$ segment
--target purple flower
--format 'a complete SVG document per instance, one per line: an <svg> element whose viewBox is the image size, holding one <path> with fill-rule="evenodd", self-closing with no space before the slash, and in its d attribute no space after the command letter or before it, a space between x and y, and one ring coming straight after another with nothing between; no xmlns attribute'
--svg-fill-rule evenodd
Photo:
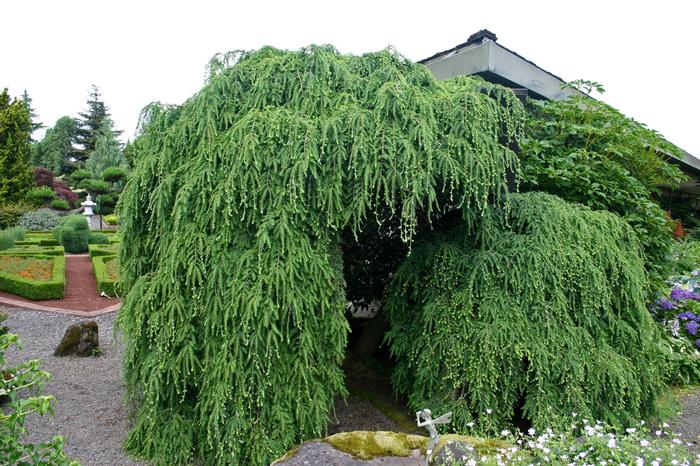
<svg viewBox="0 0 700 466"><path fill-rule="evenodd" d="M700 294L697 293L690 290L686 290L678 287L674 287L671 291L670 295L671 299L676 301L683 300L700 300Z"/></svg>
<svg viewBox="0 0 700 466"><path fill-rule="evenodd" d="M656 304L661 308L667 310L671 310L675 308L675 305L670 301L666 298L662 297L662 298L657 299Z"/></svg>
<svg viewBox="0 0 700 466"><path fill-rule="evenodd" d="M677 316L678 319L685 320L695 320L697 316L693 313L688 311L680 313Z"/></svg>
<svg viewBox="0 0 700 466"><path fill-rule="evenodd" d="M700 349L700 339L696 340L696 347L697 345Z"/></svg>
<svg viewBox="0 0 700 466"><path fill-rule="evenodd" d="M694 321L689 321L685 326L685 327L689 334L693 335L697 335L698 329L698 323Z"/></svg>

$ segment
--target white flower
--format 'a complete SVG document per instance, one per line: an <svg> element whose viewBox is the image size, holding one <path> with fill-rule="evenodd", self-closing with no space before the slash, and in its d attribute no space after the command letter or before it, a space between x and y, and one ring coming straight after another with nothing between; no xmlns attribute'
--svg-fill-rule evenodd
<svg viewBox="0 0 700 466"><path fill-rule="evenodd" d="M643 458L637 457L636 460L636 466L644 466L645 463Z"/></svg>
<svg viewBox="0 0 700 466"><path fill-rule="evenodd" d="M656 436L660 436L662 435L662 431L660 430L656 430L655 433Z"/></svg>
<svg viewBox="0 0 700 466"><path fill-rule="evenodd" d="M626 431L629 434L635 433L637 431L636 428L627 428Z"/></svg>
<svg viewBox="0 0 700 466"><path fill-rule="evenodd" d="M645 421L643 420L641 420L640 423L640 425L645 425Z"/></svg>
<svg viewBox="0 0 700 466"><path fill-rule="evenodd" d="M670 427L668 423L664 422L662 425L663 428L667 428Z"/></svg>
<svg viewBox="0 0 700 466"><path fill-rule="evenodd" d="M505 429L503 430L502 430L500 434L502 435L500 436L506 437L511 433L507 430Z"/></svg>
<svg viewBox="0 0 700 466"><path fill-rule="evenodd" d="M651 463L652 466L660 466L660 462L656 460L653 460Z"/></svg>
<svg viewBox="0 0 700 466"><path fill-rule="evenodd" d="M476 462L474 459L470 459L467 463L467 466L476 466L477 463Z"/></svg>
<svg viewBox="0 0 700 466"><path fill-rule="evenodd" d="M536 430L533 428L529 428L528 431L528 435L533 436L536 434Z"/></svg>
<svg viewBox="0 0 700 466"><path fill-rule="evenodd" d="M572 417L577 417L578 413L574 412L572 413Z"/></svg>
<svg viewBox="0 0 700 466"><path fill-rule="evenodd" d="M467 426L471 428L472 427L474 426L474 422L470 422L466 424L468 425Z"/></svg>
<svg viewBox="0 0 700 466"><path fill-rule="evenodd" d="M640 445L643 447L647 447L651 445L651 444L648 440L644 439L643 438L640 442Z"/></svg>
<svg viewBox="0 0 700 466"><path fill-rule="evenodd" d="M615 438L610 438L607 444L607 447L612 449L616 448L616 440Z"/></svg>
<svg viewBox="0 0 700 466"><path fill-rule="evenodd" d="M486 414L490 414L492 413L492 409L491 408L487 408L486 410Z"/></svg>

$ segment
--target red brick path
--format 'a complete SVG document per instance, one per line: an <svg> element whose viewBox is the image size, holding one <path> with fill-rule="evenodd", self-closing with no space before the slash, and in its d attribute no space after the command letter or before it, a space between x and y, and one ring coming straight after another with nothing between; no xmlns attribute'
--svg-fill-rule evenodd
<svg viewBox="0 0 700 466"><path fill-rule="evenodd" d="M66 284L64 292L64 298L59 300L52 300L34 301L5 292L0 292L0 305L19 307L80 315L97 315L118 310L121 299L111 298L104 298L99 296L90 258L86 253L78 255L66 255Z"/></svg>

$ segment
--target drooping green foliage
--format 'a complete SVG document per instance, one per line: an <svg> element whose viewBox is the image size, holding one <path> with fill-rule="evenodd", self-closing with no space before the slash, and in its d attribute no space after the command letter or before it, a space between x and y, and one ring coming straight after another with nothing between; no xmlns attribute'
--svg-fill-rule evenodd
<svg viewBox="0 0 700 466"><path fill-rule="evenodd" d="M656 396L661 386L661 356L656 342L659 332L645 306L645 272L637 238L628 224L612 213L594 211L541 192L512 195L510 212L505 216L498 206L489 209L472 235L460 225L417 244L392 278L385 307L392 326L388 338L399 363L391 379L397 391L408 395L411 408L430 406L436 412L454 411L452 429L467 430L467 423L476 420L481 430L494 431L522 416L539 428L569 425L572 412L588 419L601 419L613 424L632 424L652 413Z"/></svg>
<svg viewBox="0 0 700 466"><path fill-rule="evenodd" d="M0 92L0 204L22 201L27 191L32 185L32 176L30 166L30 140L31 122L27 108L24 101L16 99L11 100L7 88Z"/></svg>
<svg viewBox="0 0 700 466"><path fill-rule="evenodd" d="M144 115L141 132L130 148L135 167L121 198L119 215L123 237L120 260L126 295L118 320L126 338L125 379L138 408L136 423L127 440L126 448L159 464L187 463L197 456L206 464L264 465L301 439L322 434L334 396L345 391L340 367L348 326L344 316L345 295L340 243L343 230L359 233L365 223L397 219L397 237L410 242L419 222L447 209L478 213L505 191L507 169L515 169L516 157L508 147L521 130L522 106L510 91L475 78L463 77L437 83L427 69L388 51L358 57L341 55L330 47L311 47L293 53L270 48L213 59L209 83L181 107L149 106Z"/></svg>
<svg viewBox="0 0 700 466"><path fill-rule="evenodd" d="M679 168L667 162L670 156L684 157L677 147L669 143L658 133L627 117L609 105L588 97L592 91L604 92L601 85L587 81L576 81L569 86L576 91L569 99L561 101L531 102L533 111L527 121L526 136L521 145L521 154L523 181L522 189L549 192L569 201L582 203L594 209L606 210L620 214L633 226L644 248L646 266L653 280L660 284L667 277L672 240L673 223L654 199L654 195L659 193L662 186L675 187L684 177Z"/></svg>

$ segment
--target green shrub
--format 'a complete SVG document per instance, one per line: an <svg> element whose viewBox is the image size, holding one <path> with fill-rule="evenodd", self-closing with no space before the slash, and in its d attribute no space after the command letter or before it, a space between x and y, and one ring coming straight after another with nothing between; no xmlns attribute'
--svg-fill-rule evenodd
<svg viewBox="0 0 700 466"><path fill-rule="evenodd" d="M675 242L672 252L673 262L671 275L678 275L691 272L692 271L700 268L700 240L689 238Z"/></svg>
<svg viewBox="0 0 700 466"><path fill-rule="evenodd" d="M101 176L102 180L109 182L114 184L122 182L126 179L127 173L125 169L121 167L111 166L102 171Z"/></svg>
<svg viewBox="0 0 700 466"><path fill-rule="evenodd" d="M4 250L12 248L16 243L17 241L22 240L25 236L26 230L22 227L14 227L4 230L0 231L0 250Z"/></svg>
<svg viewBox="0 0 700 466"><path fill-rule="evenodd" d="M23 214L34 209L33 207L25 203L6 203L4 204L0 204L0 228L8 228L16 225Z"/></svg>
<svg viewBox="0 0 700 466"><path fill-rule="evenodd" d="M88 244L109 244L109 239L107 235L102 233L93 233L95 232L89 234Z"/></svg>
<svg viewBox="0 0 700 466"><path fill-rule="evenodd" d="M88 246L89 250L90 257L109 256L115 256L118 252L118 245L113 243L109 243L108 245L96 244L91 244Z"/></svg>
<svg viewBox="0 0 700 466"><path fill-rule="evenodd" d="M61 217L53 211L46 209L40 209L35 211L27 212L20 217L18 225L23 227L31 231L46 231L54 229L60 223Z"/></svg>
<svg viewBox="0 0 700 466"><path fill-rule="evenodd" d="M85 180L91 178L91 173L86 169L78 169L69 176L72 186L79 186Z"/></svg>
<svg viewBox="0 0 700 466"><path fill-rule="evenodd" d="M554 196L535 192L511 196L511 211L489 208L473 234L461 225L446 234L435 234L416 246L392 277L385 304L391 326L387 338L398 363L391 379L396 391L408 396L410 408L417 410L429 405L437 412L453 411L455 415L450 428L465 431L474 419L488 433L497 432L521 414L539 430L546 427L567 428L572 412L615 425L629 425L654 414L657 396L665 385L662 376L663 357L658 342L662 334L646 308L646 277L639 243L633 229L615 214L565 202Z"/></svg>
<svg viewBox="0 0 700 466"><path fill-rule="evenodd" d="M116 214L109 214L104 216L103 217L103 221L108 225L118 225L118 215Z"/></svg>
<svg viewBox="0 0 700 466"><path fill-rule="evenodd" d="M89 192L94 198L98 195L103 194L110 192L110 186L106 181L94 179L88 179L82 181L79 186Z"/></svg>
<svg viewBox="0 0 700 466"><path fill-rule="evenodd" d="M114 269L118 269L116 256L93 256L92 259L93 269L96 279L98 292L103 292L112 297L121 295L121 283L117 274L116 278L110 271L114 272Z"/></svg>
<svg viewBox="0 0 700 466"><path fill-rule="evenodd" d="M65 252L64 247L59 245L45 246L38 244L31 244L27 245L20 245L22 246L15 245L15 247L5 250L0 251L0 255L36 255L59 256L63 256Z"/></svg>
<svg viewBox="0 0 700 466"><path fill-rule="evenodd" d="M47 281L31 280L18 275L0 271L0 291L4 291L33 300L61 299L64 295L65 273L65 259L64 255L58 256L28 255L17 255L13 256L0 254L0 262L5 258L14 257L43 259L53 261L52 274L51 279Z"/></svg>
<svg viewBox="0 0 700 466"><path fill-rule="evenodd" d="M69 210L71 206L70 205L68 201L64 199L53 199L50 204L50 208L57 210L65 211Z"/></svg>
<svg viewBox="0 0 700 466"><path fill-rule="evenodd" d="M31 203L38 207L48 204L51 200L55 199L55 193L51 187L47 186L40 186L31 189L27 194L27 200Z"/></svg>
<svg viewBox="0 0 700 466"><path fill-rule="evenodd" d="M53 414L53 396L39 396L45 382L50 381L50 373L39 370L40 360L31 360L12 367L6 367L5 353L13 345L21 345L18 336L0 330L0 392L9 400L0 412L0 464L15 465L79 466L77 462L69 460L63 451L63 438L57 435L47 442L35 443L28 442L25 437L27 433L25 422L26 417L34 412L40 415Z"/></svg>
<svg viewBox="0 0 700 466"><path fill-rule="evenodd" d="M82 215L77 214L65 217L54 231L54 238L64 247L66 252L71 253L80 253L87 252L90 233L86 218Z"/></svg>

